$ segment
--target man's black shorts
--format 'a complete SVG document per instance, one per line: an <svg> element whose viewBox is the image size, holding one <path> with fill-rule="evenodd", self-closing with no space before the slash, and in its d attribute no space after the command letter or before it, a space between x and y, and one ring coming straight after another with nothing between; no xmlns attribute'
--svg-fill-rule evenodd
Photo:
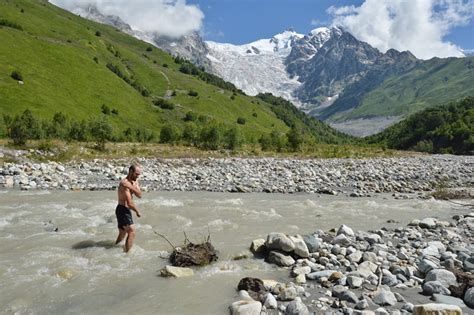
<svg viewBox="0 0 474 315"><path fill-rule="evenodd" d="M130 209L124 206L119 204L120 205L117 205L115 213L117 218L118 226L119 229L123 229L124 226L130 225L134 224L132 216Z"/></svg>

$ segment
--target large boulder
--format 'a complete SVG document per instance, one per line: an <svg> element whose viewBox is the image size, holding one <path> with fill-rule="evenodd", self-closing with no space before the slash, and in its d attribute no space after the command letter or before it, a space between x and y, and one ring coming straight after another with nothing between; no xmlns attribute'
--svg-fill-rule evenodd
<svg viewBox="0 0 474 315"><path fill-rule="evenodd" d="M464 303L469 306L469 307L474 308L474 287L472 287L467 290L466 291L464 297Z"/></svg>
<svg viewBox="0 0 474 315"><path fill-rule="evenodd" d="M443 304L429 303L430 304L416 305L415 304L413 311L413 315L430 315L434 314L451 315L461 315L463 314L461 309L459 306Z"/></svg>
<svg viewBox="0 0 474 315"><path fill-rule="evenodd" d="M323 242L322 239L319 238L315 235L305 235L304 234L303 239L310 253L317 252Z"/></svg>
<svg viewBox="0 0 474 315"><path fill-rule="evenodd" d="M436 293L438 293L444 295L449 295L452 293L438 281L429 281L424 283L422 288L423 290L423 294L428 295L432 295Z"/></svg>
<svg viewBox="0 0 474 315"><path fill-rule="evenodd" d="M256 300L260 300L265 294L267 290L266 289L262 280L257 278L245 277L240 280L238 284L238 290L243 290L247 291L252 298Z"/></svg>
<svg viewBox="0 0 474 315"><path fill-rule="evenodd" d="M302 237L298 236L294 237L292 236L288 237L290 238L294 245L294 253L300 257L304 258L308 258L309 256L309 251L307 246L304 241Z"/></svg>
<svg viewBox="0 0 474 315"><path fill-rule="evenodd" d="M260 255L264 253L266 249L265 242L265 240L263 239L255 239L257 240L253 240L250 247L250 251L255 255Z"/></svg>
<svg viewBox="0 0 474 315"><path fill-rule="evenodd" d="M432 229L436 228L436 219L432 218L426 218L422 220L421 220L419 224L419 227L427 229Z"/></svg>
<svg viewBox="0 0 474 315"><path fill-rule="evenodd" d="M352 229L348 226L343 224L344 225L341 225L337 231L336 235L345 234L343 235L350 236L354 236L354 233Z"/></svg>
<svg viewBox="0 0 474 315"><path fill-rule="evenodd" d="M265 244L268 249L275 249L280 250L286 252L292 252L295 248L295 246L291 239L288 237L283 233L272 233L268 234L267 239Z"/></svg>
<svg viewBox="0 0 474 315"><path fill-rule="evenodd" d="M449 288L450 284L455 286L457 284L456 277L452 272L444 269L434 269L430 271L429 271L424 280L425 283L431 281L439 281L444 287Z"/></svg>

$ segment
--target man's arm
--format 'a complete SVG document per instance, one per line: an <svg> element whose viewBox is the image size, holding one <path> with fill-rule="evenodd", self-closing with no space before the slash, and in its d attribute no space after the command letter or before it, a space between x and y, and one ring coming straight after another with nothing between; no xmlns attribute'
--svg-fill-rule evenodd
<svg viewBox="0 0 474 315"><path fill-rule="evenodd" d="M125 192L125 196L127 207L131 209L137 213L135 214L139 217L141 217L141 213L140 212L134 203L132 198L131 195L130 191L126 190Z"/></svg>
<svg viewBox="0 0 474 315"><path fill-rule="evenodd" d="M131 192L132 193L139 198L141 198L142 194L141 190L138 184L138 181L135 181L133 184L127 180L124 180L122 183L124 187L128 188Z"/></svg>

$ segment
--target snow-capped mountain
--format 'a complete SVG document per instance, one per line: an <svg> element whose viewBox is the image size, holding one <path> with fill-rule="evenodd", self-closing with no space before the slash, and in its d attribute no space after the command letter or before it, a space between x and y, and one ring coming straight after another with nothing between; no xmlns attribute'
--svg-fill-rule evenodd
<svg viewBox="0 0 474 315"><path fill-rule="evenodd" d="M311 115L330 122L339 119L335 127L350 133L356 133L341 126L340 113L347 113L359 105L365 93L378 86L389 76L403 73L416 66L420 61L408 52L399 52L392 49L384 53L364 42L360 41L343 29L335 27L331 28L323 27L317 28L305 35L297 33L290 29L267 39L261 39L254 42L242 45L227 44L208 41L204 41L197 32L178 38L165 37L156 33L134 30L117 16L103 15L94 7L79 8L75 13L96 21L112 25L127 33L152 44L174 55L178 55L187 59L229 82L250 95L261 93L271 93L289 100ZM374 125L367 128L376 131L387 126L387 120L382 119Z"/></svg>
<svg viewBox="0 0 474 315"><path fill-rule="evenodd" d="M292 79L286 69L285 61L291 52L295 42L304 36L291 30L288 30L269 39L263 39L248 44L242 45L223 44L210 41L206 42L210 52L205 56L211 61L211 71L226 80L232 83L245 92L250 95L254 95L264 92L269 92L277 96L281 96L299 105L299 101L293 96L293 92L302 84L294 76Z"/></svg>

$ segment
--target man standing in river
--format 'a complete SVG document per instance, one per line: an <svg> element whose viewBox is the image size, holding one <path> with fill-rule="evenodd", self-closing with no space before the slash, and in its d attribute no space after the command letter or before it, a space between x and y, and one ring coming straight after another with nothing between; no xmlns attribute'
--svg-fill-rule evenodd
<svg viewBox="0 0 474 315"><path fill-rule="evenodd" d="M127 252L132 248L135 237L135 227L132 216L131 211L132 210L136 212L137 217L141 217L141 213L133 202L133 195L134 195L141 199L142 193L138 183L138 178L141 174L141 167L137 164L132 164L129 169L127 177L120 181L118 189L118 204L116 208L116 214L118 225L119 233L115 244L120 243L127 235L124 251Z"/></svg>

